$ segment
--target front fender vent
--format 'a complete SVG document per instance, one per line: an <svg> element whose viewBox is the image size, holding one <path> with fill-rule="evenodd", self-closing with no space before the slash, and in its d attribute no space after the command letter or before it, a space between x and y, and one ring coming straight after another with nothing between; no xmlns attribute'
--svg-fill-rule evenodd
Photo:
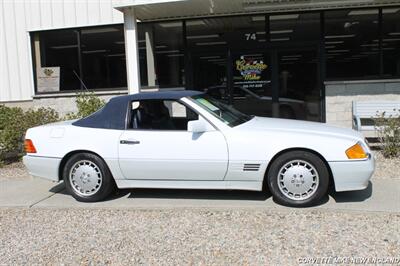
<svg viewBox="0 0 400 266"><path fill-rule="evenodd" d="M243 169L243 171L259 171L260 165L261 164L244 164Z"/></svg>

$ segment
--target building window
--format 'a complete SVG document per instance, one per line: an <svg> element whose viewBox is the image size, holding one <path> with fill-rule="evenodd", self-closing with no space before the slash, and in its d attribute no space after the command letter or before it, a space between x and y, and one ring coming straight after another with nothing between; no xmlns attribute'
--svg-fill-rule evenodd
<svg viewBox="0 0 400 266"><path fill-rule="evenodd" d="M75 30L60 30L58 31L47 31L34 34L33 40L36 70L35 73L37 77L37 92L54 92L62 90L75 90L80 88L79 79L76 77L79 75L80 71L78 56L79 52L78 43L78 32Z"/></svg>
<svg viewBox="0 0 400 266"><path fill-rule="evenodd" d="M400 77L400 8L385 8L381 10L383 19L382 24L382 40L383 62L383 69L385 77Z"/></svg>
<svg viewBox="0 0 400 266"><path fill-rule="evenodd" d="M325 43L327 63L327 78L330 79L361 79L373 79L379 76L379 67L380 62L379 57L379 9L362 9L358 10L347 10L325 11Z"/></svg>
<svg viewBox="0 0 400 266"><path fill-rule="evenodd" d="M33 47L35 58L37 93L78 90L85 88L90 90L94 89L98 90L105 89L117 89L126 88L127 84L126 71L123 25L110 25L106 26L63 30L46 31L33 33Z"/></svg>
<svg viewBox="0 0 400 266"><path fill-rule="evenodd" d="M98 27L82 29L80 30L83 76L83 80L86 86L90 89L94 89L117 88L126 87L126 69L125 58L124 37L123 28L120 24L114 26Z"/></svg>
<svg viewBox="0 0 400 266"><path fill-rule="evenodd" d="M146 45L151 44L153 45L153 49L155 56L155 69L156 83L160 88L171 87L182 87L185 85L184 60L183 29L183 21L175 21L173 22L161 22L152 24L152 27L148 27L147 35L147 41ZM152 70L150 65L147 65L149 75Z"/></svg>
<svg viewBox="0 0 400 266"><path fill-rule="evenodd" d="M272 43L300 43L300 45L304 45L308 43L318 43L320 36L320 13L305 13L299 14L295 13L293 14L273 15L269 16L270 37L269 41Z"/></svg>

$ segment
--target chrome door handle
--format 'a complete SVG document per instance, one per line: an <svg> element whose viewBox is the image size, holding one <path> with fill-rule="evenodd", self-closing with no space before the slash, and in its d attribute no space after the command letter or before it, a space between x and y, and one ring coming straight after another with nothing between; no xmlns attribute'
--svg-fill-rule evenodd
<svg viewBox="0 0 400 266"><path fill-rule="evenodd" d="M134 145L139 144L140 144L140 141L132 140L120 140L120 144Z"/></svg>

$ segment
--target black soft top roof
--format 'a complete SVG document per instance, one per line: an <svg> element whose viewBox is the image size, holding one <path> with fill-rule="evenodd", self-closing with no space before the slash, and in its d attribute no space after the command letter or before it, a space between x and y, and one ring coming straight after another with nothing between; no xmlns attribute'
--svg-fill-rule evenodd
<svg viewBox="0 0 400 266"><path fill-rule="evenodd" d="M126 121L128 112L126 111L130 110L130 104L132 101L149 100L178 100L184 97L189 97L203 94L202 92L186 90L182 90L178 91L171 91L149 92L145 92L134 94L114 97L101 109L87 117L83 118L71 124L75 126L95 128L114 129L121 130L125 129Z"/></svg>

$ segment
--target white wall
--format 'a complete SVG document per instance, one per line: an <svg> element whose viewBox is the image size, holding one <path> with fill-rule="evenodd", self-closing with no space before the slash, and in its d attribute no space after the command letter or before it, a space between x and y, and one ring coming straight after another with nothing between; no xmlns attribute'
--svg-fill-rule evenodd
<svg viewBox="0 0 400 266"><path fill-rule="evenodd" d="M118 23L123 23L123 14L113 8L112 0L0 0L0 102L31 100L34 92L30 37L28 32L32 31L63 28L87 26Z"/></svg>

